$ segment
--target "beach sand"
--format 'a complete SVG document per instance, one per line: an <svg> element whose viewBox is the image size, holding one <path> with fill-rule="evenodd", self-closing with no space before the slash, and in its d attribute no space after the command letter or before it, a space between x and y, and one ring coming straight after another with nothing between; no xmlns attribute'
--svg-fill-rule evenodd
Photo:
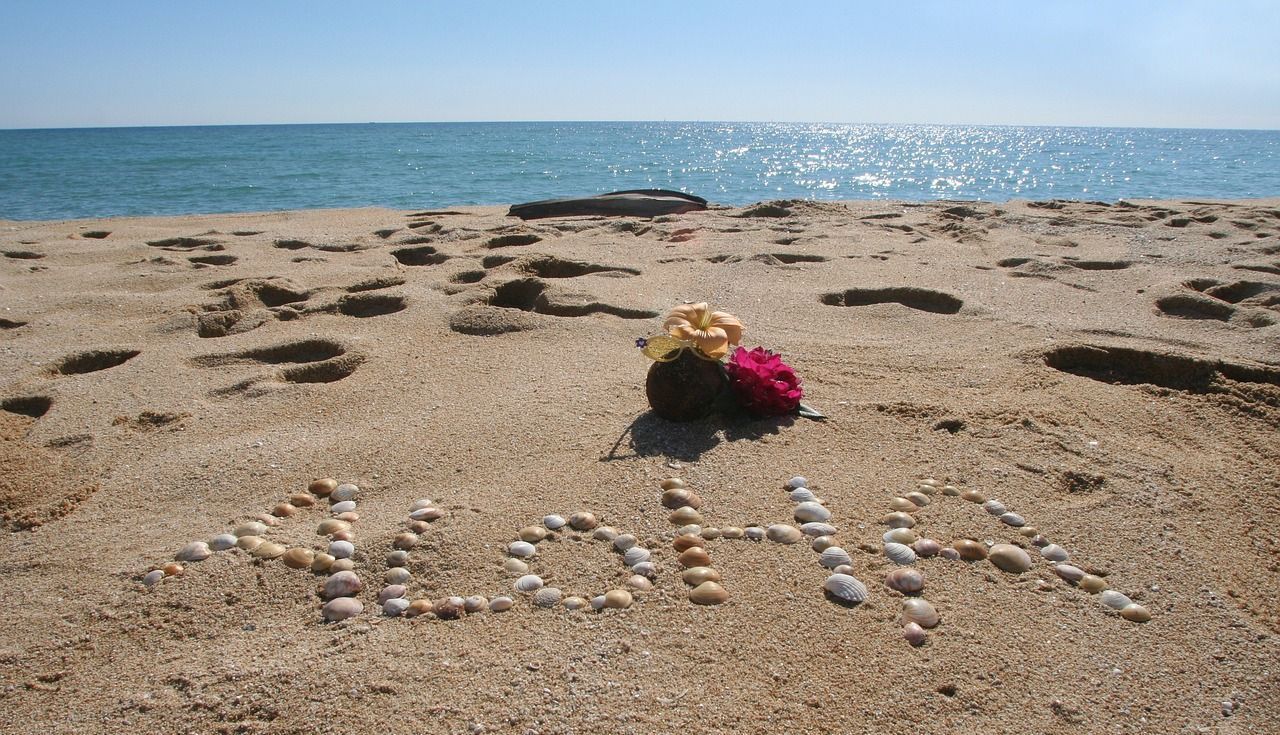
<svg viewBox="0 0 1280 735"><path fill-rule="evenodd" d="M419 213L372 209L59 222L0 222L0 514L0 732L384 733L753 732L925 733L1274 732L1280 729L1280 200L1224 202L778 203L649 219L578 218L521 223L495 207ZM665 311L684 301L707 301L742 318L746 344L780 350L828 420L663 422L647 412L639 337L659 333ZM893 564L877 553L890 501L929 478L994 497L1154 616L1135 624L1058 577L1019 533L961 498L939 495L915 516L922 537L1020 543L1034 555L1032 571L1008 575L987 562L918 561L941 622L918 649L902 640L899 595L882 585ZM321 621L317 575L225 550L148 589L140 580L191 540L206 540L272 508L319 476L359 484L355 569L364 580L364 614L336 624ZM522 527L582 509L642 540L661 570L630 610L540 610L512 591L504 549ZM824 571L808 546L718 539L706 544L731 599L715 607L689 603L657 483L678 476L703 498L704 527L791 522L786 480L803 474L826 503L869 599L847 608L823 597ZM411 553L410 597L515 594L515 608L451 621L382 617L376 599L390 546L417 497L445 510ZM542 542L530 568L566 593L589 597L623 585L628 574L608 543L568 532ZM303 509L266 535L283 544L323 548L321 507Z"/></svg>

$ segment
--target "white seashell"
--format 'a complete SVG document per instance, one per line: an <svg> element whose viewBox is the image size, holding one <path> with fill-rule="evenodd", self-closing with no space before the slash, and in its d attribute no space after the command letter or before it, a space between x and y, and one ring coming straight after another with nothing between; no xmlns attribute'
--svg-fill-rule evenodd
<svg viewBox="0 0 1280 735"><path fill-rule="evenodd" d="M884 544L883 552L885 556L895 563L901 565L906 565L914 563L917 557L913 549L910 547L900 543L889 542Z"/></svg>
<svg viewBox="0 0 1280 735"><path fill-rule="evenodd" d="M267 529L266 525L260 522L254 521L249 521L238 526L232 533L238 537L249 535L256 536L260 536L266 533Z"/></svg>
<svg viewBox="0 0 1280 735"><path fill-rule="evenodd" d="M982 505L983 509L993 516L998 516L1002 515L1008 511L1004 504L997 500L992 499L985 501Z"/></svg>
<svg viewBox="0 0 1280 735"><path fill-rule="evenodd" d="M543 523L549 530L557 530L565 526L567 522L561 515L552 514L543 517Z"/></svg>
<svg viewBox="0 0 1280 735"><path fill-rule="evenodd" d="M521 558L528 558L533 557L536 553L536 547L532 544L522 541L517 541L511 543L508 547L508 553L513 556Z"/></svg>
<svg viewBox="0 0 1280 735"><path fill-rule="evenodd" d="M384 615L391 617L397 617L403 614L409 608L411 601L403 597L387 599L382 605Z"/></svg>
<svg viewBox="0 0 1280 735"><path fill-rule="evenodd" d="M793 544L799 541L802 537L801 531L793 526L785 524L773 524L768 527L766 534L769 540L779 543L788 544Z"/></svg>
<svg viewBox="0 0 1280 735"><path fill-rule="evenodd" d="M904 623L913 622L924 628L931 628L937 625L940 620L938 613L932 604L922 598L907 598L903 602L901 619Z"/></svg>
<svg viewBox="0 0 1280 735"><path fill-rule="evenodd" d="M918 537L916 533L910 529L906 528L893 528L883 534L882 539L885 542L899 543L908 545L914 543Z"/></svg>
<svg viewBox="0 0 1280 735"><path fill-rule="evenodd" d="M191 562L207 559L211 554L210 546L206 542L200 541L192 541L180 549L174 557L179 561Z"/></svg>
<svg viewBox="0 0 1280 735"><path fill-rule="evenodd" d="M164 570L157 569L149 572L142 578L142 582L145 586L150 587L160 582L165 576Z"/></svg>
<svg viewBox="0 0 1280 735"><path fill-rule="evenodd" d="M643 561L631 566L631 571L636 574L642 575L648 577L652 577L656 576L658 570L656 565L651 561Z"/></svg>
<svg viewBox="0 0 1280 735"><path fill-rule="evenodd" d="M552 587L544 587L536 591L533 597L533 604L538 607L545 608L556 607L564 595L560 589Z"/></svg>
<svg viewBox="0 0 1280 735"><path fill-rule="evenodd" d="M494 612L501 612L509 610L514 604L513 599L507 596L498 596L489 601L489 609Z"/></svg>
<svg viewBox="0 0 1280 735"><path fill-rule="evenodd" d="M930 477L919 480L919 485L935 488L940 487L943 483L934 478Z"/></svg>
<svg viewBox="0 0 1280 735"><path fill-rule="evenodd" d="M766 536L766 531L764 528L757 526L749 526L744 531L745 538L755 541L763 540Z"/></svg>
<svg viewBox="0 0 1280 735"><path fill-rule="evenodd" d="M355 511L357 507L356 501L348 501L343 501L335 503L330 507L330 511L335 515L339 513Z"/></svg>
<svg viewBox="0 0 1280 735"><path fill-rule="evenodd" d="M911 528L916 525L916 521L910 514L900 511L896 511L890 513L883 517L882 522L892 528Z"/></svg>
<svg viewBox="0 0 1280 735"><path fill-rule="evenodd" d="M914 622L908 622L903 626L902 633L905 640L913 647L918 647L924 644L927 638L927 634L921 626Z"/></svg>
<svg viewBox="0 0 1280 735"><path fill-rule="evenodd" d="M469 613L473 613L481 611L488 605L488 601L485 597L477 595L465 597L463 607L465 612Z"/></svg>
<svg viewBox="0 0 1280 735"><path fill-rule="evenodd" d="M349 558L354 554L355 548L350 541L332 541L328 547L328 553L336 559L342 559Z"/></svg>
<svg viewBox="0 0 1280 735"><path fill-rule="evenodd" d="M391 599L402 598L406 595L407 591L404 585L396 584L391 584L386 586L379 592L378 599L379 603L384 603Z"/></svg>
<svg viewBox="0 0 1280 735"><path fill-rule="evenodd" d="M354 500L359 491L358 485L350 483L343 483L336 487L329 497L331 502L338 502Z"/></svg>
<svg viewBox="0 0 1280 735"><path fill-rule="evenodd" d="M1084 570L1069 564L1058 564L1053 568L1059 577L1069 582L1079 582L1085 574Z"/></svg>
<svg viewBox="0 0 1280 735"><path fill-rule="evenodd" d="M835 527L827 523L821 522L809 522L801 525L801 530L803 534L810 536L830 536L835 535L838 531Z"/></svg>
<svg viewBox="0 0 1280 735"><path fill-rule="evenodd" d="M1050 544L1040 548L1040 553L1045 559L1056 562L1066 562L1069 558L1069 553L1062 547L1055 544Z"/></svg>
<svg viewBox="0 0 1280 735"><path fill-rule="evenodd" d="M516 590L522 592L531 592L539 589L544 586L544 582L539 576L530 574L518 578L513 585Z"/></svg>
<svg viewBox="0 0 1280 735"><path fill-rule="evenodd" d="M789 498L793 501L799 503L799 502L816 501L817 497L812 491L807 488L803 487L794 490L789 494Z"/></svg>
<svg viewBox="0 0 1280 735"><path fill-rule="evenodd" d="M516 558L510 557L503 562L503 567L508 573L515 574L523 574L528 572L529 568L528 564Z"/></svg>
<svg viewBox="0 0 1280 735"><path fill-rule="evenodd" d="M410 507L410 511L414 511L432 507L434 504L432 500L425 498L421 498L413 502Z"/></svg>
<svg viewBox="0 0 1280 735"><path fill-rule="evenodd" d="M677 529L676 534L679 535L701 535L702 530L702 526L695 524L688 524Z"/></svg>
<svg viewBox="0 0 1280 735"><path fill-rule="evenodd" d="M225 533L214 536L208 543L209 547L214 551L223 551L236 547L237 537L233 534Z"/></svg>
<svg viewBox="0 0 1280 735"><path fill-rule="evenodd" d="M598 595L590 599L589 605L595 610L600 610L604 608L607 602L605 595Z"/></svg>
<svg viewBox="0 0 1280 735"><path fill-rule="evenodd" d="M1103 591L1099 595L1099 600L1103 605L1115 610L1121 610L1134 603L1129 597L1117 591L1108 589Z"/></svg>
<svg viewBox="0 0 1280 735"><path fill-rule="evenodd" d="M786 486L791 489L808 487L808 479L802 476L796 476L788 480Z"/></svg>
<svg viewBox="0 0 1280 735"><path fill-rule="evenodd" d="M636 545L638 541L636 537L631 534L622 534L615 537L612 541L615 551L624 552Z"/></svg>
<svg viewBox="0 0 1280 735"><path fill-rule="evenodd" d="M425 521L436 520L442 515L440 511L432 506L426 508L418 509L413 511L409 514L409 518L416 521Z"/></svg>
<svg viewBox="0 0 1280 735"><path fill-rule="evenodd" d="M633 546L625 551L623 555L623 562L629 567L642 562L647 562L651 556L651 552L645 548L637 546Z"/></svg>
<svg viewBox="0 0 1280 735"><path fill-rule="evenodd" d="M794 516L797 521L802 523L809 522L825 522L831 518L831 511L820 504L812 501L800 502L795 508L794 512Z"/></svg>
<svg viewBox="0 0 1280 735"><path fill-rule="evenodd" d="M851 564L851 557L845 550L837 546L833 546L822 551L819 557L819 563L824 567L831 569L838 566Z"/></svg>
<svg viewBox="0 0 1280 735"><path fill-rule="evenodd" d="M393 567L384 574L384 580L387 584L402 585L411 579L412 575L405 567Z"/></svg>
<svg viewBox="0 0 1280 735"><path fill-rule="evenodd" d="M1023 517L1016 513L1011 512L1007 512L999 516L999 520L1007 525L1015 527L1020 527L1025 526L1026 522Z"/></svg>
<svg viewBox="0 0 1280 735"><path fill-rule="evenodd" d="M923 493L917 491L906 494L904 497L918 507L925 507L931 504L931 500L929 496Z"/></svg>
<svg viewBox="0 0 1280 735"><path fill-rule="evenodd" d="M811 548L816 552L821 553L835 546L836 540L829 536L814 537L810 544Z"/></svg>
<svg viewBox="0 0 1280 735"><path fill-rule="evenodd" d="M854 577L846 574L832 574L823 582L823 588L840 601L851 604L862 603L867 597L867 590L864 584Z"/></svg>

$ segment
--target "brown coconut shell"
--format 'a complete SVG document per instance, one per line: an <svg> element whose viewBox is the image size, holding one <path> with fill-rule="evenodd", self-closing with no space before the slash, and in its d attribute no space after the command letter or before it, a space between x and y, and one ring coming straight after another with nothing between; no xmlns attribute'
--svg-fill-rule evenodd
<svg viewBox="0 0 1280 735"><path fill-rule="evenodd" d="M696 356L687 348L672 362L656 362L650 367L646 381L646 393L649 404L656 414L670 421L685 422L700 419L712 411L718 398L727 386L727 381L719 364Z"/></svg>

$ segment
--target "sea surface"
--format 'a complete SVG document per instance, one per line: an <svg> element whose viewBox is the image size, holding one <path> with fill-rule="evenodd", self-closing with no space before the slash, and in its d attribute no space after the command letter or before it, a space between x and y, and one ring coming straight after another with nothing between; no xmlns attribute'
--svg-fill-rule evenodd
<svg viewBox="0 0 1280 735"><path fill-rule="evenodd" d="M53 219L373 206L405 209L513 203L634 188L672 188L703 196L716 203L738 205L770 199L1008 199L1239 198L1280 196L1280 131L917 125L638 122L541 122L537 123L418 123L0 130L0 219Z"/></svg>

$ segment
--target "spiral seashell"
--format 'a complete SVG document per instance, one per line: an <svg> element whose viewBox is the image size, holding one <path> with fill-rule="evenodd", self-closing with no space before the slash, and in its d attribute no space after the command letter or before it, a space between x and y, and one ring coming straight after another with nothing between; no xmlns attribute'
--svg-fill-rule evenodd
<svg viewBox="0 0 1280 735"><path fill-rule="evenodd" d="M237 526L233 533L236 537L249 536L261 536L267 532L267 526L261 522L253 521L249 521Z"/></svg>
<svg viewBox="0 0 1280 735"><path fill-rule="evenodd" d="M935 556L939 554L942 548L940 543L934 539L924 538L919 538L912 545L913 549L919 557L927 558Z"/></svg>
<svg viewBox="0 0 1280 735"><path fill-rule="evenodd" d="M999 569L1008 573L1016 574L1028 571L1031 567L1031 558L1022 548L1009 544L994 544L988 554L988 560Z"/></svg>
<svg viewBox="0 0 1280 735"><path fill-rule="evenodd" d="M402 585L411 579L411 574L405 567L393 567L384 574L384 582L390 585Z"/></svg>
<svg viewBox="0 0 1280 735"><path fill-rule="evenodd" d="M631 566L631 571L636 574L652 578L656 576L658 570L656 565L651 561L643 561Z"/></svg>
<svg viewBox="0 0 1280 735"><path fill-rule="evenodd" d="M209 548L213 551L224 551L235 547L237 538L235 535L227 533L215 535L208 543Z"/></svg>
<svg viewBox="0 0 1280 735"><path fill-rule="evenodd" d="M679 564L684 568L689 568L701 566L709 566L711 562L710 558L706 551L700 547L693 547L680 554L678 558Z"/></svg>
<svg viewBox="0 0 1280 735"><path fill-rule="evenodd" d="M681 526L689 524L702 524L703 518L700 512L691 506L683 506L673 511L668 518L673 525Z"/></svg>
<svg viewBox="0 0 1280 735"><path fill-rule="evenodd" d="M791 491L789 495L790 500L798 503L803 502L808 502L817 501L817 496L811 490L806 487L802 487Z"/></svg>
<svg viewBox="0 0 1280 735"><path fill-rule="evenodd" d="M692 567L683 571L681 575L682 580L687 584L695 587L705 582L710 581L717 582L721 581L721 576L719 572L713 568L709 567Z"/></svg>
<svg viewBox="0 0 1280 735"><path fill-rule="evenodd" d="M411 604L410 600L402 597L387 600L382 603L382 609L385 616L390 617L397 617L402 615L410 608Z"/></svg>
<svg viewBox="0 0 1280 735"><path fill-rule="evenodd" d="M513 598L506 596L497 596L489 601L489 609L493 612L501 612L510 610L514 603Z"/></svg>
<svg viewBox="0 0 1280 735"><path fill-rule="evenodd" d="M528 526L519 530L517 535L521 541L532 544L537 543L545 539L549 532L543 526Z"/></svg>
<svg viewBox="0 0 1280 735"><path fill-rule="evenodd" d="M913 528L916 524L916 520L909 514L904 512L896 511L888 514L882 518L882 523L892 528Z"/></svg>
<svg viewBox="0 0 1280 735"><path fill-rule="evenodd" d="M922 508L930 505L932 501L929 496L923 493L917 491L906 494L904 497L916 506Z"/></svg>
<svg viewBox="0 0 1280 735"><path fill-rule="evenodd" d="M809 522L825 522L831 518L831 511L815 501L808 501L797 504L794 510L794 516L797 521L802 523Z"/></svg>
<svg viewBox="0 0 1280 735"><path fill-rule="evenodd" d="M257 558L267 560L275 559L280 557L288 550L285 546L273 542L265 541L253 549L251 555Z"/></svg>
<svg viewBox="0 0 1280 735"><path fill-rule="evenodd" d="M926 629L934 627L939 623L940 617L932 604L921 598L908 598L903 600L901 619L904 625L913 622Z"/></svg>
<svg viewBox="0 0 1280 735"><path fill-rule="evenodd" d="M811 548L816 552L821 553L836 545L836 540L829 536L814 537L810 544Z"/></svg>
<svg viewBox="0 0 1280 735"><path fill-rule="evenodd" d="M585 531L593 529L598 525L598 521L593 513L582 511L572 513L567 522L574 530Z"/></svg>
<svg viewBox="0 0 1280 735"><path fill-rule="evenodd" d="M1048 560L1056 562L1066 562L1069 558L1069 553L1062 547L1055 544L1050 544L1040 549L1041 556Z"/></svg>
<svg viewBox="0 0 1280 735"><path fill-rule="evenodd" d="M999 516L999 520L1007 525L1015 527L1020 527L1025 526L1026 522L1022 516L1016 513L1011 512L1007 512Z"/></svg>
<svg viewBox="0 0 1280 735"><path fill-rule="evenodd" d="M335 562L335 558L326 553L316 553L310 566L312 572L317 573L323 573L329 571L331 565Z"/></svg>
<svg viewBox="0 0 1280 735"><path fill-rule="evenodd" d="M890 542L884 544L883 549L884 555L896 564L903 565L908 565L914 563L917 558L915 553L912 548L903 544Z"/></svg>
<svg viewBox="0 0 1280 735"><path fill-rule="evenodd" d="M328 536L340 532L350 530L351 524L345 520L332 519L326 519L320 522L317 527L317 535Z"/></svg>
<svg viewBox="0 0 1280 735"><path fill-rule="evenodd" d="M837 573L829 576L823 583L823 589L839 601L850 604L859 604L867 599L867 589L863 583L851 575Z"/></svg>
<svg viewBox="0 0 1280 735"><path fill-rule="evenodd" d="M957 539L952 543L952 547L959 553L961 559L968 561L975 561L987 558L988 552L985 546L979 542L969 539Z"/></svg>
<svg viewBox="0 0 1280 735"><path fill-rule="evenodd" d="M612 539L612 544L615 549L620 552L624 552L638 543L637 538L631 534L621 534Z"/></svg>
<svg viewBox="0 0 1280 735"><path fill-rule="evenodd" d="M1093 593L1098 593L1107 589L1108 583L1102 578L1092 574L1086 574L1078 581L1078 586L1088 592Z"/></svg>
<svg viewBox="0 0 1280 735"><path fill-rule="evenodd" d="M838 532L837 528L825 522L809 522L801 525L800 529L803 534L811 537L822 536L833 536Z"/></svg>
<svg viewBox="0 0 1280 735"><path fill-rule="evenodd" d="M363 588L362 580L352 571L339 571L329 576L322 585L322 596L328 599L357 595Z"/></svg>
<svg viewBox="0 0 1280 735"><path fill-rule="evenodd" d="M688 549L696 546L701 547L705 545L705 541L700 535L684 534L676 537L673 542L673 548L678 552L682 552Z"/></svg>
<svg viewBox="0 0 1280 735"><path fill-rule="evenodd" d="M406 586L398 584L390 584L380 590L378 596L378 602L382 604L392 599L403 598L407 592Z"/></svg>
<svg viewBox="0 0 1280 735"><path fill-rule="evenodd" d="M1099 595L1099 601L1105 606L1115 610L1121 610L1134 603L1129 597L1117 591L1108 589L1103 591Z"/></svg>
<svg viewBox="0 0 1280 735"><path fill-rule="evenodd" d="M927 633L921 626L914 622L907 622L902 629L903 638L913 647L918 647L924 644L927 639Z"/></svg>
<svg viewBox="0 0 1280 735"><path fill-rule="evenodd" d="M965 500L977 504L981 504L986 502L986 496L981 492L974 489L966 489L960 493L960 497Z"/></svg>
<svg viewBox="0 0 1280 735"><path fill-rule="evenodd" d="M772 541L784 544L793 544L799 541L802 537L802 532L793 526L785 524L774 524L769 526L766 532L767 538Z"/></svg>
<svg viewBox="0 0 1280 735"><path fill-rule="evenodd" d="M363 603L353 597L337 597L324 604L321 611L325 620L335 622L351 618L360 614L363 610Z"/></svg>
<svg viewBox="0 0 1280 735"><path fill-rule="evenodd" d="M808 486L808 480L803 476L794 476L787 481L786 486L787 488L792 489L803 488Z"/></svg>
<svg viewBox="0 0 1280 735"><path fill-rule="evenodd" d="M914 568L899 568L888 573L885 580L885 585L891 589L907 594L913 594L922 591L925 585L924 573Z"/></svg>
<svg viewBox="0 0 1280 735"><path fill-rule="evenodd" d="M503 563L504 570L512 574L524 574L528 572L529 565L517 558L512 557L508 557Z"/></svg>
<svg viewBox="0 0 1280 735"><path fill-rule="evenodd" d="M521 577L516 580L513 586L515 590L522 592L533 592L543 587L545 582L537 575L528 574Z"/></svg>
<svg viewBox="0 0 1280 735"><path fill-rule="evenodd" d="M533 557L536 553L536 548L530 543L522 541L517 541L511 543L508 547L508 553L513 556L520 558L528 558Z"/></svg>
<svg viewBox="0 0 1280 735"><path fill-rule="evenodd" d="M308 492L318 497L328 497L338 485L337 481L331 478L321 478L312 481L308 487Z"/></svg>
<svg viewBox="0 0 1280 735"><path fill-rule="evenodd" d="M716 605L721 604L728 600L729 594L716 581L705 581L692 589L689 593L689 600L695 604L702 605Z"/></svg>
<svg viewBox="0 0 1280 735"><path fill-rule="evenodd" d="M356 502L348 500L335 503L330 506L330 511L335 515L342 513L356 510L357 506Z"/></svg>
<svg viewBox="0 0 1280 735"><path fill-rule="evenodd" d="M392 544L395 549L404 550L411 550L419 542L419 535L408 532L402 532L395 536Z"/></svg>
<svg viewBox="0 0 1280 735"><path fill-rule="evenodd" d="M906 528L893 528L882 535L882 542L900 543L909 545L914 543L918 537L916 533L910 529Z"/></svg>
<svg viewBox="0 0 1280 735"><path fill-rule="evenodd" d="M903 497L895 497L890 501L889 506L892 511L907 512L912 512L920 508L915 503Z"/></svg>
<svg viewBox="0 0 1280 735"><path fill-rule="evenodd" d="M668 478L660 482L660 487L665 490L670 489L685 488L685 482L680 478Z"/></svg>
<svg viewBox="0 0 1280 735"><path fill-rule="evenodd" d="M722 530L722 538L733 540L745 538L745 533L744 529L737 527L727 527Z"/></svg>
<svg viewBox="0 0 1280 735"><path fill-rule="evenodd" d="M559 515L555 514L550 514L543 517L543 525L550 530L557 530L564 527L567 523L566 519Z"/></svg>
<svg viewBox="0 0 1280 735"><path fill-rule="evenodd" d="M992 499L985 501L982 505L983 509L993 516L999 516L1009 511L1004 504L997 500Z"/></svg>
<svg viewBox="0 0 1280 735"><path fill-rule="evenodd" d="M1058 576L1068 582L1077 583L1084 577L1085 573L1082 569L1069 564L1057 564L1054 569Z"/></svg>
<svg viewBox="0 0 1280 735"><path fill-rule="evenodd" d="M633 596L629 591L622 589L616 589L608 591L603 597L602 606L606 608L615 609L625 609L630 607L633 602ZM592 602L593 608L595 605L595 601L593 598Z"/></svg>
<svg viewBox="0 0 1280 735"><path fill-rule="evenodd" d="M283 563L287 566L294 569L306 569L310 568L315 556L314 552L310 549L299 547L294 547L284 552L282 559Z"/></svg>
<svg viewBox="0 0 1280 735"><path fill-rule="evenodd" d="M819 564L825 568L832 569L839 566L851 564L852 560L849 554L843 549L837 546L833 546L823 550L819 556Z"/></svg>
<svg viewBox="0 0 1280 735"><path fill-rule="evenodd" d="M468 613L473 613L481 611L488 605L488 601L485 597L478 595L473 595L464 598L464 611Z"/></svg>
<svg viewBox="0 0 1280 735"><path fill-rule="evenodd" d="M1130 621L1135 622L1147 622L1152 618L1151 613L1143 606L1135 603L1131 603L1120 610L1121 616Z"/></svg>
<svg viewBox="0 0 1280 735"><path fill-rule="evenodd" d="M630 567L636 564L649 561L651 553L648 549L638 546L634 546L623 552L623 561L626 566Z"/></svg>
<svg viewBox="0 0 1280 735"><path fill-rule="evenodd" d="M766 529L759 526L750 526L744 529L744 535L746 539L754 541L760 541L766 538L767 534Z"/></svg>
<svg viewBox="0 0 1280 735"><path fill-rule="evenodd" d="M597 540L602 540L612 542L619 534L616 528L609 526L599 526L594 531L592 537Z"/></svg>
<svg viewBox="0 0 1280 735"><path fill-rule="evenodd" d="M714 527L708 527L703 529L702 529L699 535L706 540L713 540L719 538L722 534L721 529Z"/></svg>

